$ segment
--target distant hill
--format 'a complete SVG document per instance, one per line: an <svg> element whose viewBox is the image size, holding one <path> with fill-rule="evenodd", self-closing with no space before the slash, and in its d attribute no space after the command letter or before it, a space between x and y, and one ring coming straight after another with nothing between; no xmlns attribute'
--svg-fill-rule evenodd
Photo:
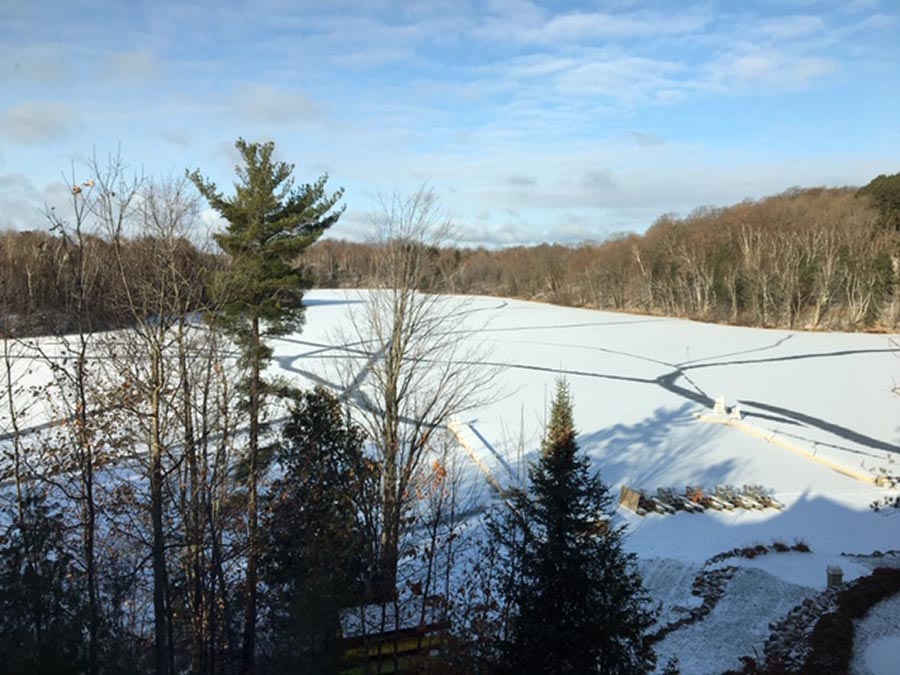
<svg viewBox="0 0 900 675"><path fill-rule="evenodd" d="M900 320L900 234L896 196L900 194L900 174L879 177L863 189L792 189L778 195L721 208L701 208L684 217L662 216L642 235L625 233L598 244L520 246L496 250L461 248L432 248L433 272L427 290L517 297L561 304L693 318L705 321L801 329L894 330ZM304 258L322 287L376 287L378 245L328 240L319 242Z"/></svg>

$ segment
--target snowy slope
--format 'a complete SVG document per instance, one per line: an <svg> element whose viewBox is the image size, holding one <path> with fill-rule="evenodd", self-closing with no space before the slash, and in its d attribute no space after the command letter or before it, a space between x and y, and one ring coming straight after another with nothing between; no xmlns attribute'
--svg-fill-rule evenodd
<svg viewBox="0 0 900 675"><path fill-rule="evenodd" d="M500 484L515 484L539 447L544 415L557 375L566 374L572 388L580 444L616 495L621 484L643 487L758 483L773 489L787 509L639 517L619 507L616 518L628 525L627 547L639 554L649 588L663 606L663 622L697 603L689 591L693 575L709 557L733 547L803 540L813 549L811 554L772 554L752 560L728 559L745 569L731 581L726 595L704 621L671 634L658 645L660 664L677 655L685 672L717 672L739 665L738 656L761 651L770 622L778 620L799 602L825 588L825 567L840 564L847 580L868 573L868 567L840 554L900 548L900 518L871 512L868 504L890 492L840 473L759 437L768 435L866 476L880 468L900 474L900 399L890 391L900 376L900 361L888 335L805 333L712 325L682 320L611 313L492 298L471 298L471 308L477 310L469 324L494 351L489 360L506 366L497 381L498 400L461 415L461 438ZM279 367L310 382L339 383L335 366L346 349L366 349L338 336L366 293L318 290L308 296L307 324L302 336L278 343L275 353ZM759 435L698 420L693 413L708 412L719 395L744 409L744 422ZM872 651L894 644L887 636Z"/></svg>
<svg viewBox="0 0 900 675"><path fill-rule="evenodd" d="M789 332L713 325L682 320L612 313L493 298L468 298L473 314L454 330L474 329L474 338L492 348L485 367L501 364L494 402L463 413L458 427L468 449L461 458L471 463L470 480L484 483L483 466L500 485L517 484L539 447L545 412L557 375L564 374L571 384L580 443L616 496L620 486L646 487L758 483L773 489L787 509L639 517L619 507L616 518L628 525L627 546L641 557L649 584L667 615L694 602L689 592L692 575L712 555L735 547L803 539L813 553L770 555L749 561L728 561L748 568L731 582L734 588L702 623L670 634L659 646L660 654L699 659L683 672L712 672L737 664L737 657L761 645L768 622L779 619L797 599L824 589L826 565L840 564L848 580L868 572L866 566L842 555L900 548L900 517L871 512L869 503L891 492L840 473L761 438L768 435L865 476L879 469L900 474L900 399L890 391L900 379L900 361L888 335ZM340 368L351 354L363 363L372 350L348 331L351 312L359 311L366 292L319 290L307 294L307 321L302 333L275 340L272 371L305 386L322 383L340 389ZM719 395L742 408L748 431L701 421L693 413L708 413ZM20 383L36 383L50 376L46 369L25 358L13 367ZM28 400L27 424L41 424L52 415L40 400ZM873 634L872 660L889 644L891 635ZM708 644L703 658L690 647L702 636ZM742 640L729 640L732 631L744 631ZM363 370L355 373L364 387ZM0 410L0 436L5 426Z"/></svg>
<svg viewBox="0 0 900 675"><path fill-rule="evenodd" d="M480 440L487 461L497 462L497 453L513 464L520 439L531 452L537 448L547 399L558 373L566 374L572 387L581 445L594 459L609 484L667 485L763 482L790 500L822 494L832 499L847 495L854 504L872 495L870 487L736 429L696 421L692 412L707 411L716 397L725 396L729 405L739 403L750 426L864 473L882 466L892 473L900 470L900 400L889 392L895 379L900 380L900 361L887 336L859 334L795 333L704 324L682 320L628 315L489 298L472 298L473 325L483 325L478 337L493 345L493 360L506 366L498 385L500 401L465 414L463 421ZM289 373L313 375L307 381L338 382L334 364L342 355L341 340L334 336L362 297L357 292L317 291L310 294L307 324L302 335L276 344L276 363Z"/></svg>

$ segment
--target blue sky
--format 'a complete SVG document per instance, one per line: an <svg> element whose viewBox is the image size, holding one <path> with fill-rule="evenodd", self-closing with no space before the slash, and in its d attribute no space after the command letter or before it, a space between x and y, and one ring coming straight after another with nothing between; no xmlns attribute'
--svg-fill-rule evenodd
<svg viewBox="0 0 900 675"><path fill-rule="evenodd" d="M415 190L426 181L434 188L464 243L489 245L600 240L615 232L646 229L660 214L759 197L796 186L864 184L877 174L900 172L900 0L785 0L678 2L530 2L526 0L403 2L304 2L269 0L242 3L0 2L0 228L43 227L40 206L64 203L66 191L60 176L93 152L103 156L119 147L129 166L148 175L178 174L195 167L225 188L232 181L235 139L274 140L280 157L295 164L298 179L308 182L327 170L330 186L346 188L347 213L331 235L358 238L365 233L366 216L380 192Z"/></svg>

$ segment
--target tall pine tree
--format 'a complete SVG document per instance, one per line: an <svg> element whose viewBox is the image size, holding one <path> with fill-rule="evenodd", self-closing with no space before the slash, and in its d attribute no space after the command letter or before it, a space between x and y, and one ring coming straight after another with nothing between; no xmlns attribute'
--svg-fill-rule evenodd
<svg viewBox="0 0 900 675"><path fill-rule="evenodd" d="M344 193L341 189L330 195L325 192L326 174L315 182L295 187L292 176L294 165L273 159L274 143L251 143L239 138L235 145L244 163L236 168L235 196L225 197L214 183L194 172L189 176L200 192L227 223L226 230L215 235L216 241L228 257L228 265L213 279L212 292L222 311L220 318L225 329L238 343L249 374L245 385L249 415L249 432L247 452L248 476L248 536L244 626L241 673L253 673L255 666L259 542L258 529L258 488L260 422L265 393L262 372L272 352L263 340L265 336L284 334L299 329L303 318L302 295L311 282L297 263L298 256L338 220L344 209L334 208Z"/></svg>
<svg viewBox="0 0 900 675"><path fill-rule="evenodd" d="M514 609L510 633L503 650L503 670L519 673L618 673L627 674L649 672L655 663L655 656L644 635L656 617L635 567L635 555L624 552L621 528L609 527L608 513L614 500L598 475L590 475L588 458L579 452L573 422L572 401L567 383L561 379L557 386L540 458L529 470L530 491L516 495L507 525L525 529L521 544L510 551L520 575L511 590Z"/></svg>

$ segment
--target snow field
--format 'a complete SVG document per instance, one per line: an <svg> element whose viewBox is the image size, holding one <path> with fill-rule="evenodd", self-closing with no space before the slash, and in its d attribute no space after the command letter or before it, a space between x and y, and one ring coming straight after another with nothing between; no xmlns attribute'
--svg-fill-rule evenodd
<svg viewBox="0 0 900 675"><path fill-rule="evenodd" d="M893 378L900 377L900 363L887 336L855 334L809 334L712 325L674 319L635 316L489 298L471 298L476 314L459 329L474 328L474 338L492 346L491 363L504 363L494 402L459 415L465 443L500 484L516 485L539 450L547 406L557 375L567 376L573 394L579 442L617 498L621 484L653 490L660 486L760 484L774 490L786 509L639 517L619 507L615 519L627 525L626 547L638 554L650 593L662 604L662 625L699 602L691 593L692 579L705 560L719 552L741 546L806 540L813 553L771 554L751 560L731 559L723 563L741 567L713 612L702 621L669 634L658 646L660 668L672 654L680 659L683 673L716 673L739 664L739 657L762 651L770 622L777 621L799 602L825 588L826 566L840 564L848 581L868 572L868 566L840 554L897 548L900 537L900 520L871 512L869 503L891 493L841 474L737 429L701 422L692 413L709 411L715 398L724 395L729 405L740 404L746 423L853 469L897 471L900 448L900 400L890 393ZM303 345L278 344L275 352L281 366L337 384L335 364L347 350L362 347L336 338L365 292L317 291L311 294Z"/></svg>
<svg viewBox="0 0 900 675"><path fill-rule="evenodd" d="M797 333L704 324L682 320L611 313L492 298L467 299L474 313L453 326L464 340L477 340L492 348L485 367L502 364L491 403L459 414L461 433L478 462L460 452L463 475L483 501L492 499L479 463L504 487L520 484L528 462L536 457L555 378L565 374L572 389L579 442L617 498L621 484L642 488L758 484L773 489L786 510L638 516L619 507L614 518L627 526L626 548L638 554L648 587L663 607L662 625L697 603L690 591L693 577L709 557L735 547L802 540L809 544L812 554L776 554L724 562L742 567L714 611L702 621L672 633L658 645L660 667L670 655L678 655L684 673L718 672L738 665L738 657L761 649L770 624L803 599L824 588L826 566L840 565L847 581L868 572L867 564L842 555L900 548L900 517L871 512L869 503L893 493L853 479L737 429L698 421L692 413L707 412L718 395L743 408L746 423L852 468L900 473L900 399L889 391L900 376L900 362L887 335ZM364 364L374 348L350 335L350 313L359 310L366 292L319 290L307 294L307 321L302 333L273 340L274 356L271 372L303 386L322 384L341 390L341 365L353 358L359 386L366 387ZM52 376L45 365L23 357L12 363L23 427L53 421L53 406L26 393ZM872 628L861 622L856 671L877 673L885 654L900 657L900 626L873 618ZM0 443L9 426L5 404L0 411ZM41 339L44 349L54 349L52 341Z"/></svg>
<svg viewBox="0 0 900 675"><path fill-rule="evenodd" d="M808 588L789 583L761 570L746 568L738 571L729 584L728 591L705 620L688 626L669 635L656 646L659 671L673 655L678 658L681 672L696 675L713 675L741 665L739 657L743 655L762 655L764 643L769 633L768 624L782 616L812 593Z"/></svg>
<svg viewBox="0 0 900 675"><path fill-rule="evenodd" d="M900 655L900 596L895 596L881 602L870 610L867 616L855 625L854 655L850 671L855 675L892 675L897 672L898 664L897 660Z"/></svg>

